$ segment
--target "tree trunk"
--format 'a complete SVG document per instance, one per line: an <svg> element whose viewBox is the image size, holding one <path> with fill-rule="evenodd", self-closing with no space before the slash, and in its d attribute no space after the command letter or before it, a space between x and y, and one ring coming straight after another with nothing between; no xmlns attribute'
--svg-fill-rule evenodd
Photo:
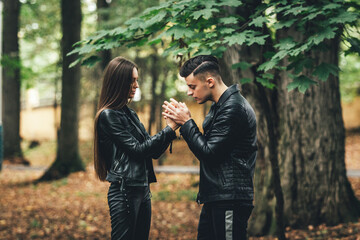
<svg viewBox="0 0 360 240"><path fill-rule="evenodd" d="M283 186L285 201L285 211L289 226L302 227L309 225L317 225L323 223L331 225L358 219L360 215L360 204L355 196L347 178L344 158L345 150L345 133L340 102L339 81L338 77L331 76L326 82L319 81L318 86L313 86L304 94L294 91L288 92L285 86L292 81L284 71L281 75L281 84L279 84L279 101L281 136L279 148L281 157ZM315 65L322 63L330 63L338 66L339 38L327 42L329 47L326 51L311 54L316 60ZM298 39L303 36L293 30L280 33ZM302 72L310 77L312 73ZM283 63L287 65L287 59Z"/></svg>
<svg viewBox="0 0 360 240"><path fill-rule="evenodd" d="M304 94L294 91L288 92L286 86L292 81L285 72L281 72L277 79L278 90L273 92L268 91L262 92L259 85L247 84L242 86L242 93L252 105L257 115L259 148L255 176L255 208L249 223L249 232L253 235L263 235L273 232L273 226L278 224L274 216L274 174L270 169L268 159L277 151L280 165L281 183L284 195L284 205L285 225L301 228L311 225L317 225L322 223L335 224L352 220L357 220L360 214L360 206L347 179L344 158L344 140L345 136L341 110L338 77L331 76L327 82L319 82L319 86L313 86ZM224 75L236 82L243 77L254 79L254 72L249 70L239 71L230 69L232 64L241 61L251 62L255 64L262 63L257 58L262 55L258 48L251 47L233 46L224 55L225 70ZM317 59L315 65L325 62L338 65L339 44L337 40L329 42L329 50L319 53L313 53L313 57ZM266 96L274 123L274 127L268 126L269 121L262 100ZM303 35L288 30L277 37L282 38L292 36L295 40ZM271 144L275 133L275 145ZM274 133L269 133L273 127ZM309 72L304 73L310 76ZM283 65L287 65L286 60Z"/></svg>
<svg viewBox="0 0 360 240"><path fill-rule="evenodd" d="M163 129L163 125L162 123L163 121L162 108L161 106L165 100L166 82L167 77L169 72L168 69L163 69L164 75L161 85L161 92L158 98L159 98L159 106L157 107L158 111L158 119L157 128L157 132L161 131ZM158 165L163 165L166 159L167 154L166 150L160 157L158 160Z"/></svg>
<svg viewBox="0 0 360 240"><path fill-rule="evenodd" d="M61 0L62 23L63 36L62 43L62 57L63 61L62 68L62 90L61 113L61 119L57 155L56 160L46 173L42 176L40 180L47 180L58 179L66 176L72 172L83 171L84 167L79 154L78 143L79 102L80 88L80 66L78 65L69 69L69 65L78 57L74 55L66 56L66 54L72 50L72 45L80 40L81 22L82 17L81 10L81 0Z"/></svg>
<svg viewBox="0 0 360 240"><path fill-rule="evenodd" d="M29 162L24 159L23 156L20 144L21 143L20 132L20 68L19 47L18 38L19 24L20 2L17 0L5 0L3 8L3 35L2 55L3 74L2 72L3 82L2 92L3 98L3 114L2 112L3 120L4 154L4 158L13 163L29 164Z"/></svg>
<svg viewBox="0 0 360 240"><path fill-rule="evenodd" d="M102 74L107 65L111 60L111 50L105 50L100 52L99 51L99 56L101 59L100 63L94 70L94 85L95 95L93 103L94 107L94 116L96 115L97 111L98 100L100 95L100 91L102 82ZM109 13L107 12L110 6L108 2L105 0L97 0L97 18L98 30L105 28L104 23L109 20Z"/></svg>
<svg viewBox="0 0 360 240"><path fill-rule="evenodd" d="M159 70L158 57L156 53L155 53L150 56L151 62L150 64L151 66L150 72L152 81L151 90L152 99L150 105L150 113L148 129L148 132L151 136L152 134L152 124L155 122L157 109L157 100L156 87L157 81L159 77Z"/></svg>

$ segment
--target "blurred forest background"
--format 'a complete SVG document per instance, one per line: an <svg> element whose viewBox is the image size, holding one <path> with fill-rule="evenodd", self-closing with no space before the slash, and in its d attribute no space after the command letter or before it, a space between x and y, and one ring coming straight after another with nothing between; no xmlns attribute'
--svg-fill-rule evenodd
<svg viewBox="0 0 360 240"><path fill-rule="evenodd" d="M252 238L328 239L333 238L359 239L360 229L360 177L347 176L346 170L360 170L360 102L359 11L359 1L300 1L296 3L284 1L180 1L185 7L179 10L176 1L148 0L137 2L117 0L1 0L2 47L1 54L2 76L2 125L3 161L0 176L0 239L109 239L110 225L106 197L108 184L97 181L93 172L92 159L93 118L96 112L103 69L113 57L124 56L138 63L140 88L130 106L135 109L149 133L154 134L165 126L161 113L161 102L172 97L187 103L195 121L200 126L211 104L198 105L186 95L187 85L178 75L179 64L191 55L204 53L219 56L223 69L223 77L228 85L239 82L243 94L254 107L258 118L259 153L254 183L256 191L255 208L249 224L249 232ZM198 174L158 173L158 183L152 185L153 199L153 211L151 239L195 239L200 207L194 201L197 192ZM173 142L173 153L166 152L154 165L198 166L198 162L181 138ZM303 55L290 58L286 52L276 63L284 68L263 68L261 74L253 69L266 63L266 53L271 52L276 56L293 47L290 38L302 43L322 32L324 37L307 46ZM295 25L304 21L324 20L315 8L322 8L323 15L329 14L331 26L325 30L308 22L301 27ZM249 39L243 40L228 27L218 30L218 35L212 32L220 23L242 31L246 29ZM146 26L142 26L144 32L149 31L157 35L151 44L147 44L151 39L134 34L143 20ZM82 40L80 52L67 56L74 48L73 44ZM249 31L270 32L267 41ZM209 44L216 42L219 36L225 36L221 47ZM81 59L84 67L75 59L89 53L96 55ZM298 75L294 78L285 75L285 69L289 70ZM207 33L210 37L205 41L199 33ZM301 12L282 13L296 8ZM271 12L277 12L275 19ZM100 46L95 52L93 46Z"/></svg>

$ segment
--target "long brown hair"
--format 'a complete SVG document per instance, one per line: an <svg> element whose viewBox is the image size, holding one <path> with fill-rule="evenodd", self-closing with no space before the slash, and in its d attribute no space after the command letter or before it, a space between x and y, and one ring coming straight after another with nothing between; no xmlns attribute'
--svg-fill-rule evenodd
<svg viewBox="0 0 360 240"><path fill-rule="evenodd" d="M105 181L106 176L109 169L110 169L111 163L108 159L104 159L99 148L98 124L98 120L101 113L104 109L112 109L117 110L122 108L128 103L129 99L129 95L133 81L133 68L139 69L136 64L122 57L117 57L111 60L104 71L102 87L100 96L98 104L98 109L95 117L94 128L94 166L97 177L102 181Z"/></svg>

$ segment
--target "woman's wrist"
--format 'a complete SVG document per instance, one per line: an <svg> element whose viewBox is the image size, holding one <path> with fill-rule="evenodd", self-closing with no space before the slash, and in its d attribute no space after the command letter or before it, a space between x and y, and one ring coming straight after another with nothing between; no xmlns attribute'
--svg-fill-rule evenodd
<svg viewBox="0 0 360 240"><path fill-rule="evenodd" d="M179 128L179 125L175 124L169 124L167 125L175 131Z"/></svg>

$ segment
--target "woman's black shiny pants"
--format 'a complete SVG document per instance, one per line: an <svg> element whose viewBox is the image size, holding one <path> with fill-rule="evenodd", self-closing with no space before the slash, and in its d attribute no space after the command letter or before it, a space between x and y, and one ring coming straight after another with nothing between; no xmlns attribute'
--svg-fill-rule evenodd
<svg viewBox="0 0 360 240"><path fill-rule="evenodd" d="M111 235L111 240L147 240L149 237L149 233L151 221L151 200L149 188L148 186L141 187L123 186L120 183L112 182L109 188L108 195L108 203L110 211L111 223L112 230Z"/></svg>

